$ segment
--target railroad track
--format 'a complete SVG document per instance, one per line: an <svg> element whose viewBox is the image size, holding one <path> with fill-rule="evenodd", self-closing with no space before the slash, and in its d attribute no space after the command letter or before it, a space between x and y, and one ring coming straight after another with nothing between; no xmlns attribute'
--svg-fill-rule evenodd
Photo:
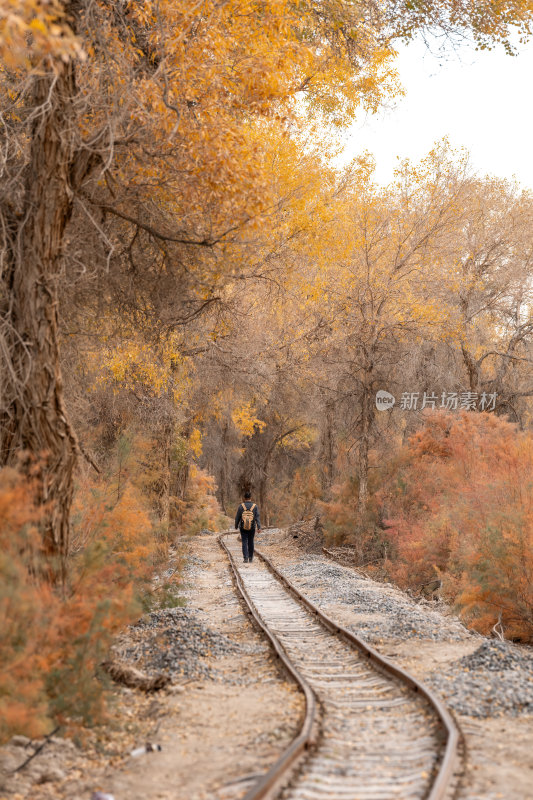
<svg viewBox="0 0 533 800"><path fill-rule="evenodd" d="M300 593L273 565L267 557L257 551L253 563L243 565L240 544L234 535L223 534L218 538L229 557L237 584L256 622L266 634L288 673L298 682L306 697L306 712L299 734L272 767L246 794L243 800L281 799L286 800L446 800L452 797L457 776L459 733L446 708L424 686L325 615Z"/></svg>

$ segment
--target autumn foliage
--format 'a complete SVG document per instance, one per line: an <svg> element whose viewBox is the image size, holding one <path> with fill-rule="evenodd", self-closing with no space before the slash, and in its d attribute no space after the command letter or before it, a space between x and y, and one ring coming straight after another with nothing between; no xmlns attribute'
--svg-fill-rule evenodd
<svg viewBox="0 0 533 800"><path fill-rule="evenodd" d="M421 430L414 435L391 469L393 476L380 494L380 500L393 510L393 518L385 520L393 554L388 563L389 574L402 585L417 588L426 581L442 576L444 594L452 599L467 622L476 629L487 633L500 620L506 637L527 641L533 641L533 434L518 429L516 425L487 413L434 413L428 415Z"/></svg>
<svg viewBox="0 0 533 800"><path fill-rule="evenodd" d="M160 549L146 499L130 480L126 480L118 497L112 483L80 478L75 498L73 521L73 548L69 559L68 580L61 592L47 581L47 561L42 551L39 529L40 511L34 507L31 483L14 469L4 468L0 473L0 618L2 622L0 645L0 739L21 731L35 738L49 732L54 722L69 726L101 720L105 712L104 684L98 677L98 665L105 657L113 634L140 615L144 606L152 601L151 579Z"/></svg>
<svg viewBox="0 0 533 800"><path fill-rule="evenodd" d="M183 497L173 496L170 514L171 522L181 533L192 535L203 529L217 530L227 528L230 520L222 514L216 496L216 486L213 477L204 470L192 465L190 471L186 489Z"/></svg>
<svg viewBox="0 0 533 800"><path fill-rule="evenodd" d="M394 67L395 41L434 31L449 37L470 35L481 48L531 34L531 0L421 2L322 0L120 0L0 0L2 182L0 186L0 653L0 738L19 731L37 737L54 727L102 718L106 704L97 668L114 633L155 601L151 580L175 536L225 526L244 485L253 484L265 526L323 512L332 539L353 545L359 563L379 559L394 579L411 587L442 574L445 590L475 627L487 631L500 617L507 635L531 640L532 489L530 357L533 333L531 263L533 196L501 181L471 176L466 157L437 145L419 165L402 164L392 185L381 190L373 184L371 156L363 154L341 167L339 131L400 92ZM396 408L377 421L373 398L377 389L405 390L417 386L450 386L498 395L497 417L432 415L403 449L398 439L420 429L420 414ZM21 450L49 457L45 465L19 471ZM500 417L511 413L521 429Z"/></svg>

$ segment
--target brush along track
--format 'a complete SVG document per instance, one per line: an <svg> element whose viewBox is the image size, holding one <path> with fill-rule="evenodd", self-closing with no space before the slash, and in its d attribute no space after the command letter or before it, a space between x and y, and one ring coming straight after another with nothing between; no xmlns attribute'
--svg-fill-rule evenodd
<svg viewBox="0 0 533 800"><path fill-rule="evenodd" d="M416 680L384 658L354 635L334 623L301 594L260 552L251 564L243 564L240 545L234 535L218 539L230 558L238 585L256 621L269 638L287 670L305 691L307 711L300 733L269 771L246 795L244 800L279 797L290 800L441 800L451 797L457 758L458 732L449 714L439 701Z"/></svg>

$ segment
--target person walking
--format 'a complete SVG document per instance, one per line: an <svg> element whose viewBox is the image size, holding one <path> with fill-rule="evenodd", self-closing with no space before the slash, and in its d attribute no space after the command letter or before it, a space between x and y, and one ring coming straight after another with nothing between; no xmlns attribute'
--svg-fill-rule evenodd
<svg viewBox="0 0 533 800"><path fill-rule="evenodd" d="M254 549L254 538L255 532L261 530L259 511L258 507L251 499L251 492L246 490L243 501L238 507L235 519L235 528L240 530L242 545L243 559L244 563L250 563L253 561Z"/></svg>

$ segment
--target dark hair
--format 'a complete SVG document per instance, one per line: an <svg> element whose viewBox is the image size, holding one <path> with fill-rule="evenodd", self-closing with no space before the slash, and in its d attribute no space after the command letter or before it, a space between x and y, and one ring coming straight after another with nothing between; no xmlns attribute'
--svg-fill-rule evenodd
<svg viewBox="0 0 533 800"><path fill-rule="evenodd" d="M251 498L251 492L248 490L244 492L244 499L246 500L250 500Z"/></svg>

